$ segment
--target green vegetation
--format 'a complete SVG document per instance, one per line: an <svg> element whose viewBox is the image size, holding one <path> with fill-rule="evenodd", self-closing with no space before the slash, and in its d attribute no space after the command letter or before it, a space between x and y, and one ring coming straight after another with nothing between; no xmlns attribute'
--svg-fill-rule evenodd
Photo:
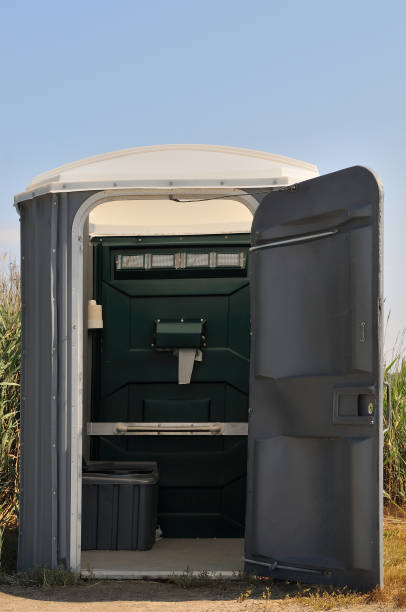
<svg viewBox="0 0 406 612"><path fill-rule="evenodd" d="M386 378L390 384L391 388L391 395L392 413L389 431L385 434L384 457L384 492L385 498L389 504L400 506L406 505L406 360L401 361L397 356L386 369Z"/></svg>
<svg viewBox="0 0 406 612"><path fill-rule="evenodd" d="M200 571L196 576L191 568L187 567L184 572L180 575L174 574L168 581L182 588L186 589L196 587L208 586L213 584L213 579L207 571Z"/></svg>
<svg viewBox="0 0 406 612"><path fill-rule="evenodd" d="M17 265L11 261L7 264L5 256L0 261L0 551L4 540L8 543L14 539L6 532L11 532L17 528L18 516L19 471L18 467L20 438L19 425L19 402L20 362L21 321L20 306L20 277Z"/></svg>
<svg viewBox="0 0 406 612"><path fill-rule="evenodd" d="M78 584L84 582L79 575L60 567L55 569L43 568L38 567L31 570L16 573L8 572L0 572L0 585L15 586L22 586L48 588L59 586L68 586Z"/></svg>

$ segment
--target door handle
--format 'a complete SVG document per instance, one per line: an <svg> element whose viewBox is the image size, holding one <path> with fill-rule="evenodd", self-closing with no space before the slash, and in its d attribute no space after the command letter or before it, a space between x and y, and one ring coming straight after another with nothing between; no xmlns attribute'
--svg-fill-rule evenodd
<svg viewBox="0 0 406 612"><path fill-rule="evenodd" d="M392 411L391 404L391 390L390 383L386 381L384 381L384 387L385 385L387 403L386 410L386 427L383 431L384 434L389 430L391 422L391 415Z"/></svg>

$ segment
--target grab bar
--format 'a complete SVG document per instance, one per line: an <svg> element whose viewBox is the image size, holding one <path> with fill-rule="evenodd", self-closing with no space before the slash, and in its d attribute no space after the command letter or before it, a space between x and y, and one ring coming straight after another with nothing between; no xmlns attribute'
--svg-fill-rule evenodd
<svg viewBox="0 0 406 612"><path fill-rule="evenodd" d="M150 423L142 424L138 423L134 424L121 423L116 424L115 430L117 434L123 434L131 432L173 432L200 433L207 432L216 435L222 433L223 428L220 423L215 423L207 425L205 424L170 424L166 423L148 424Z"/></svg>
<svg viewBox="0 0 406 612"><path fill-rule="evenodd" d="M248 433L248 423L244 422L227 422L184 423L164 422L155 423L141 422L130 423L118 422L111 423L103 422L89 422L87 425L87 435L109 436L114 435L225 435L246 436Z"/></svg>

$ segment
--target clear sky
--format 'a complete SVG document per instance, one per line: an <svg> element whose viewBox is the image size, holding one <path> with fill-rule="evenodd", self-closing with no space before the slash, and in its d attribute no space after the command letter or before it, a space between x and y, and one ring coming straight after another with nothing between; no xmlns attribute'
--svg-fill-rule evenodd
<svg viewBox="0 0 406 612"><path fill-rule="evenodd" d="M374 168L383 179L385 190L385 291L387 312L391 310L391 325L387 340L388 347L394 343L396 334L406 327L405 233L406 101L406 0L277 0L68 0L14 0L0 5L0 66L1 70L0 121L0 251L18 252L18 218L12 206L13 194L23 190L33 175L76 159L117 149L161 143L206 143L246 147L286 155L317 164L322 174L359 163Z"/></svg>

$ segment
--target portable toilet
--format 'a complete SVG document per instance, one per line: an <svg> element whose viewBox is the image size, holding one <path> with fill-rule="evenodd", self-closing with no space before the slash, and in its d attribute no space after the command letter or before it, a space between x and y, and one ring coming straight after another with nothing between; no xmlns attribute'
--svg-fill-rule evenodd
<svg viewBox="0 0 406 612"><path fill-rule="evenodd" d="M251 150L205 145L167 145L129 149L74 162L38 176L14 199L20 215L23 321L21 420L22 424L19 568L61 565L102 577L170 576L186 569L229 575L240 570L277 578L366 589L382 584L382 231L381 226L382 188L374 173L360 166L319 177L316 166L288 158Z"/></svg>

